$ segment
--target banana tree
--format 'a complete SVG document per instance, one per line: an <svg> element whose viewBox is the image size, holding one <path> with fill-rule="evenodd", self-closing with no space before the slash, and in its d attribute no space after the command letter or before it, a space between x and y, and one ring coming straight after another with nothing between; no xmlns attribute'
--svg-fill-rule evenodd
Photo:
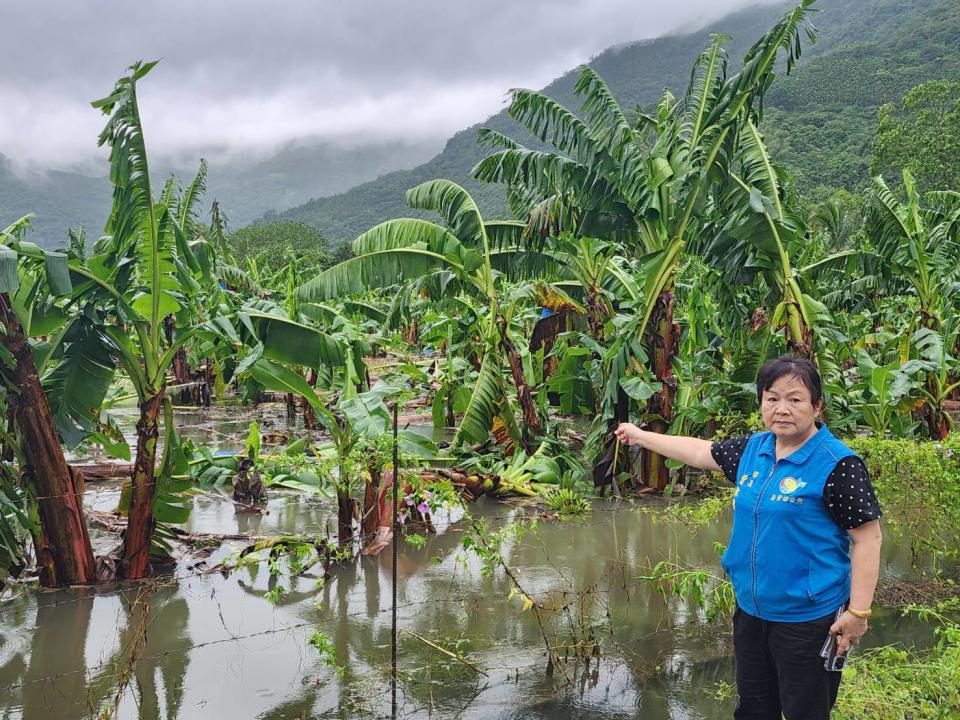
<svg viewBox="0 0 960 720"><path fill-rule="evenodd" d="M252 374L263 386L271 390L298 394L308 402L324 427L331 434L337 458L337 476L335 480L338 509L338 541L341 548L349 547L353 540L354 500L352 496L354 475L350 460L355 449L361 442L376 443L386 434L390 421L390 416L384 401L388 396L395 395L399 389L381 384L362 393L355 388L358 382L350 353L347 349L338 402L335 410L327 405L300 373L283 364L264 358L258 359L251 367Z"/></svg>
<svg viewBox="0 0 960 720"><path fill-rule="evenodd" d="M484 221L474 200L462 187L448 180L432 180L411 189L405 194L409 207L436 211L445 220L445 226L425 220L404 218L387 221L362 234L353 243L354 257L326 270L302 286L298 292L302 300L319 301L407 283L425 274L443 272L457 281L456 285L446 282L443 287L464 288L482 299L484 319L478 348L479 368L476 384L453 443L486 441L495 417L500 416L511 429L516 427L509 404L505 400L504 359L511 375L524 422L524 438L531 439L541 432L541 421L523 372L523 364L515 340L510 335L510 320L505 314L498 273L493 266L494 250L514 247L523 227L521 223Z"/></svg>
<svg viewBox="0 0 960 720"><path fill-rule="evenodd" d="M0 232L0 324L3 328L0 344L0 372L15 428L8 427L3 440L7 446L17 445L22 460L21 469L25 486L36 500L39 525L33 532L41 584L46 587L95 582L96 567L82 510L82 483L70 470L64 456L53 411L41 383L39 368L50 355L52 344L30 343L31 329L39 335L51 330L60 340L65 332L56 328L65 325L63 311L42 301L52 293L62 295L71 292L67 255L46 251L20 238L29 221L28 216ZM22 283L18 266L21 259L25 267Z"/></svg>
<svg viewBox="0 0 960 720"><path fill-rule="evenodd" d="M617 244L590 237L577 236L566 231L550 236L528 248L521 261L527 265L530 274L542 274L554 292L554 296L544 295L545 306L552 310L555 303L585 316L590 337L599 342L604 342L604 326L614 314L615 308L620 302L637 302L640 293L632 269L618 253L620 249ZM556 295L556 290L583 300L583 307L570 307L570 297Z"/></svg>
<svg viewBox="0 0 960 720"><path fill-rule="evenodd" d="M919 316L912 326L939 330L951 286L960 277L960 265L957 261L959 251L957 231L960 226L960 194L953 192L928 193L929 206L924 206L912 175L906 169L903 173L903 188L906 198L903 202L888 187L882 177L874 177L871 207L867 217L867 233L874 244L878 255L885 261L887 273L900 277L908 292L915 295L919 301Z"/></svg>
<svg viewBox="0 0 960 720"><path fill-rule="evenodd" d="M230 255L224 235L226 218L215 201L209 226L201 222L199 210L205 199L207 163L202 159L198 171L190 183L178 193L171 207L181 233L177 241L183 249L175 259L176 275L182 297L178 313L166 317L167 342L172 342L172 330L176 327L189 327L211 321L227 334L231 327L223 318L233 315L249 295L262 295L266 292L248 273L235 265ZM233 338L228 334L221 337L200 337L179 350L173 364L174 380L179 385L191 384L180 393L180 403L208 404L212 393L221 397L225 391L224 364L232 359L225 355ZM203 367L202 384L194 383L190 367Z"/></svg>
<svg viewBox="0 0 960 720"><path fill-rule="evenodd" d="M686 96L678 101L668 92L660 102L653 117L638 112L631 118L621 107L609 87L592 68L583 67L574 92L583 99L581 118L541 93L524 90L514 91L509 113L542 142L549 142L559 153L527 149L498 133L482 130L481 141L500 148L474 167L474 177L518 188L512 195L539 201L530 213L526 237L532 239L561 230L616 242L623 256L635 258L643 269L643 296L634 309L639 318L634 330L648 339L646 355L662 388L647 401L646 414L654 431L665 432L669 426L675 390L672 368L679 332L673 320L675 280L686 245L697 238L712 194L725 180L724 167L737 153L741 129L749 119L760 119L763 96L773 77L781 50L789 72L800 53L800 32L813 36L806 17L813 0L804 0L749 49L740 72L728 78L724 38L715 37L695 62ZM643 464L645 481L659 489L667 485L668 473L664 458L644 452ZM604 393L608 401L601 418L604 423L620 421L625 405L616 393ZM611 372L609 381L619 385L621 379Z"/></svg>
<svg viewBox="0 0 960 720"><path fill-rule="evenodd" d="M833 252L841 251L849 248L862 224L862 215L861 198L842 189L837 191L829 198L815 207L809 217L809 223L814 230L826 236L829 244L829 249Z"/></svg>
<svg viewBox="0 0 960 720"><path fill-rule="evenodd" d="M732 284L750 283L758 273L762 273L767 285L775 294L775 306L770 316L770 324L775 331L783 328L791 354L814 358L814 319L821 305L802 290L792 260L806 240L806 224L785 191L785 178L770 158L759 130L752 120L748 120L741 129L738 154L728 167L729 185L714 200L714 213L719 221L709 226L705 236L714 235L702 250L706 259L724 270L723 281Z"/></svg>
<svg viewBox="0 0 960 720"><path fill-rule="evenodd" d="M289 293L284 307L266 299L250 302L236 313L239 327L233 335L238 346L253 347L235 370L235 377L248 374L260 387L302 398L311 415L332 437L338 464L336 482L338 512L338 537L341 547L347 547L353 540L353 512L352 483L355 478L350 460L355 447L362 441L376 443L386 430L390 418L382 399L394 389L378 386L361 393L357 389L363 382L364 367L359 354L370 348L365 341L347 325L342 324L343 318L333 308L312 303L293 302ZM317 393L315 378L325 377L324 387L328 387L340 371L339 397L335 412ZM336 332L329 334L316 327L318 322L329 321L332 316L341 321L331 323ZM309 371L305 378L303 368Z"/></svg>
<svg viewBox="0 0 960 720"><path fill-rule="evenodd" d="M142 578L149 572L151 540L155 527L154 500L170 466L167 454L177 443L172 421L172 404L166 393L167 375L179 350L200 333L217 331L214 325L179 327L168 337L164 330L164 319L179 312L189 299L178 277L178 266L195 263L186 237L176 217L172 183L168 183L158 199L154 197L137 97L137 84L157 64L153 62L132 65L130 73L117 81L110 95L91 104L109 118L98 143L109 146L113 203L103 238L95 245L94 254L86 263L71 263L70 270L74 280L74 302L99 318L100 339L109 347L136 392L140 416L137 425L137 444L131 481L127 527L118 571L125 578ZM157 472L157 445L163 416L165 455Z"/></svg>
<svg viewBox="0 0 960 720"><path fill-rule="evenodd" d="M422 322L421 341L425 347L438 350L429 377L429 382L434 391L432 401L432 418L435 429L456 428L456 414L463 412L471 397L469 375L475 369L470 361L472 342L478 319L476 309L471 305L469 296L460 295L456 299L457 303L444 307L442 303L431 303L418 314Z"/></svg>
<svg viewBox="0 0 960 720"><path fill-rule="evenodd" d="M203 288L212 285L213 253L204 247L196 209L202 203L206 188L207 163L202 159L197 172L189 184L179 195L170 208L185 239L191 244L191 252L175 259L178 280L183 294L189 296L191 301L180 303L179 313L168 315L163 321L167 344L172 343L176 328L190 325L203 320L204 308ZM181 347L175 355L172 364L173 380L180 388L176 395L179 404L192 404L197 405L209 403L209 393L205 397L201 387L193 386L193 377L186 347Z"/></svg>
<svg viewBox="0 0 960 720"><path fill-rule="evenodd" d="M916 392L921 383L913 378L922 367L922 361L912 360L902 364L898 361L881 365L874 361L865 350L860 349L856 356L859 382L855 383L851 393L853 399L852 408L859 412L864 423L879 437L884 437L893 427L898 437L905 436L905 426L911 419L909 410L913 403L912 395Z"/></svg>
<svg viewBox="0 0 960 720"><path fill-rule="evenodd" d="M928 193L929 207L923 206L912 175L906 169L903 173L903 185L906 201L899 200L880 176L875 178L871 209L867 217L867 232L884 264L881 271L895 277L908 293L915 295L919 304L918 316L905 328L908 334L922 327L942 335L944 328L944 319L955 312L954 289L960 275L958 232L960 228L960 194L952 191ZM930 405L927 419L930 438L943 439L949 430L948 419L935 402ZM931 369L927 375L926 391L931 398L939 394L937 373Z"/></svg>
<svg viewBox="0 0 960 720"><path fill-rule="evenodd" d="M942 335L929 328L920 328L914 334L911 341L919 354L919 359L907 363L925 372L925 382L921 390L927 405L928 431L933 439L945 439L954 423L945 408L946 402L953 392L960 388L960 383L957 379L960 374L960 361L949 352L948 348L955 345L957 339L955 334L956 328L955 323L951 323L953 332Z"/></svg>

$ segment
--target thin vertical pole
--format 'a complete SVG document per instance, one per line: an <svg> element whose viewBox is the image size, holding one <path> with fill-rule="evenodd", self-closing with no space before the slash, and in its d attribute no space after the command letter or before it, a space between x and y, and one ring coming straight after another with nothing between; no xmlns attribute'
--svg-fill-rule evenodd
<svg viewBox="0 0 960 720"><path fill-rule="evenodd" d="M391 719L396 720L397 716L397 558L399 537L398 514L398 491L399 479L397 430L398 426L398 402L393 403L393 435L392 458L393 463L392 522L393 529L392 540L392 624L391 651Z"/></svg>

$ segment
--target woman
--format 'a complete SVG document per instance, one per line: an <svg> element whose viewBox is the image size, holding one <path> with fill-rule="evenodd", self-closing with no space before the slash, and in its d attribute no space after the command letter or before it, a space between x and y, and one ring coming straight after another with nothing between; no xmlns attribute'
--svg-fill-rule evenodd
<svg viewBox="0 0 960 720"><path fill-rule="evenodd" d="M821 379L814 365L806 359L784 357L765 363L756 381L765 432L716 442L642 431L631 423L622 423L615 432L622 443L641 447L704 470L722 470L735 485L733 530L722 563L732 583L738 603L733 620L736 680L740 698L734 718L811 720L828 719L840 682L840 673L826 670L820 652L828 633L835 636L838 654L843 654L865 634L879 571L881 537L880 510L863 461L816 420L823 410Z"/></svg>

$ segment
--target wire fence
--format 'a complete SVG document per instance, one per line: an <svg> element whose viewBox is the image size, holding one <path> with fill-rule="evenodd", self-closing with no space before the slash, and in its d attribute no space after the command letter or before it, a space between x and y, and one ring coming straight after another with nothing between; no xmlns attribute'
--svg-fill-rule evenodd
<svg viewBox="0 0 960 720"><path fill-rule="evenodd" d="M204 648L258 637L274 635L317 626L319 622L327 622L365 616L371 620L371 610L365 609L352 612L331 615L318 620L304 621L277 628L271 628L238 635L231 633L225 637L166 650L160 653L139 656L138 661L157 659L176 653L187 653ZM464 593L396 604L397 611L439 604L472 603L482 603L490 600L503 599L502 593L479 595L472 593ZM91 594L58 601L44 605L45 610L87 600L126 595L132 590L142 590L144 582L132 584L128 581L117 581L118 587L110 592L103 592L100 586L85 587L81 590L91 590ZM616 508L599 509L606 516L590 521L566 521L563 525L537 530L537 537L561 531L569 531L571 524L586 528L609 523L611 519L610 515L631 510L630 506L622 505ZM211 573L209 569L174 574L170 576L146 581L156 587L177 585L194 578L209 577ZM33 679L29 683L51 682L70 675L95 673L105 667L105 663ZM518 507L502 515L486 516L488 521L500 522L517 518ZM0 619L25 612L21 607L0 612ZM0 688L0 692L8 692L22 687L28 683L20 682ZM393 611L393 607L388 605L372 613L373 618ZM348 603L365 597L365 591L346 599ZM532 593L538 595L545 593Z"/></svg>
<svg viewBox="0 0 960 720"><path fill-rule="evenodd" d="M418 643L409 639L402 644L396 717L460 717L468 713L477 713L477 702L485 707L503 694L502 682L513 682L532 669L539 669L535 679L526 682L545 682L558 688L579 686L583 693L583 682L590 683L583 665L572 658L570 668L558 670L556 679L547 680L546 657L540 644L538 648L536 642L502 647L496 642L484 649L481 646L464 657L484 668L492 677L484 678L478 675L475 683L456 675L457 691L440 693L434 706L434 692L448 681L441 679L458 666L438 653L426 649L426 645L417 650ZM393 609L378 600L378 608L337 611L329 607L316 618L235 634L220 615L226 635L138 656L125 666L122 652L119 660L100 661L97 665L14 683L0 688L0 696L11 696L27 684L52 683L51 688L43 690L44 697L53 692L63 697L64 690L55 684L63 678L80 675L86 679L87 699L78 696L76 707L90 711L93 688L113 682L121 689L114 698L125 697L138 703L139 675L136 683L126 688L131 666L143 662L148 669L176 654L191 654L219 646L237 645L237 658L278 645L274 643L256 644L253 647L238 645L259 638L279 637L278 644L294 642L302 652L306 636L312 629L323 629L329 623L347 622L358 631L379 621L379 630L373 632L386 632L386 624L380 621ZM356 707L379 716L389 713L391 690L389 665L383 646L374 644L375 649L355 657L354 662L360 660L359 670L345 684L321 685L328 688L320 694L302 689L292 682L290 689L293 693L283 707L299 708L304 717L343 717L343 703L362 702ZM471 612L470 607L477 605L477 610L491 601L508 601L505 589L494 593L476 592L482 588L475 588L474 592L462 592L462 579L451 577L447 590L427 599L405 601L396 606L404 614L404 624L421 615L424 609L465 603L463 610L453 612ZM542 523L533 538L607 525L620 515L633 511L635 506L627 501L596 507L592 517L549 525ZM569 641L561 640L567 632L557 598L568 594L557 588L542 589L530 595L546 598L551 595L556 610L550 631L555 636L556 650L570 649ZM147 581L157 588L211 576L208 571L187 571L162 579ZM508 512L484 516L491 524L536 517L526 514L522 505L510 508ZM336 597L334 602L348 606L369 596L365 589ZM128 582L109 593L109 595L130 594L131 591L142 590L144 582L131 585ZM615 640L611 647L623 663L624 658L636 654ZM675 632L676 628L664 627L642 638L634 638L638 642L656 634ZM607 605L606 593L619 588L610 587L602 591L603 599L598 612ZM620 563L626 559L598 556L597 560ZM182 595L183 588L177 588L178 592L168 595L166 602ZM449 645L442 632L436 642ZM53 606L77 601L83 597L54 603ZM191 591L198 596L207 596L207 590ZM313 686L304 678L302 688ZM426 632L428 638L436 638L433 632ZM353 621L362 618L365 622L357 625ZM204 660L191 660L190 663L204 663ZM149 632L164 632L150 627Z"/></svg>
<svg viewBox="0 0 960 720"><path fill-rule="evenodd" d="M83 601L93 598L103 598L123 595L139 586L143 581L114 580L107 583L87 586L75 586L67 590L61 590L52 592L65 592L70 591L90 593L64 600L60 600L42 605L46 610ZM556 526L537 530L537 537L561 531L569 531L570 526L588 528L611 522L610 517L591 522L587 522L574 519L566 520ZM160 577L163 584L177 584L195 578L208 577L219 572L207 568ZM497 523L507 520L516 519L516 510L501 515L483 516L488 522ZM0 610L0 619L24 613L23 608ZM616 509L601 509L600 512L619 513L632 508L621 507ZM111 586L116 586L116 589L104 591ZM11 603L16 597L5 600ZM601 558L605 560L614 560L611 558Z"/></svg>

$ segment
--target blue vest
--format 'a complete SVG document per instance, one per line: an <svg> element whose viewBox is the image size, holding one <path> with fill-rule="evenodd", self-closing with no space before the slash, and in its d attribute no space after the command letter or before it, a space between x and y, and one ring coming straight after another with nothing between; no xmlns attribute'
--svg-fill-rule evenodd
<svg viewBox="0 0 960 720"><path fill-rule="evenodd" d="M732 583L738 604L748 614L770 621L801 622L828 615L848 599L850 591L849 537L827 511L822 500L825 482L840 460L856 454L834 437L824 424L805 444L785 458L775 461L775 436L772 432L757 433L749 438L738 467L731 538L721 562Z"/></svg>

